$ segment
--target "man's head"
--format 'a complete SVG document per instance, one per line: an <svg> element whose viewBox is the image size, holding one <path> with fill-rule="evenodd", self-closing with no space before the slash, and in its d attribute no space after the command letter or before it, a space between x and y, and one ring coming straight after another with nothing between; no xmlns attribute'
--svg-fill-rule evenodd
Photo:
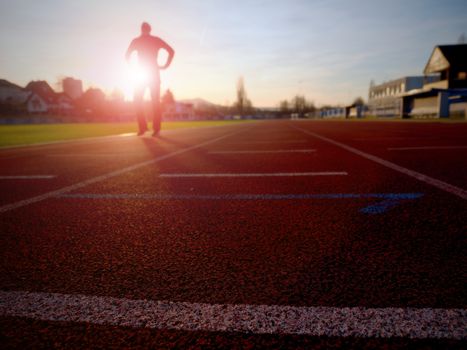
<svg viewBox="0 0 467 350"><path fill-rule="evenodd" d="M141 26L141 33L144 35L149 35L151 31L151 27L147 22L143 22Z"/></svg>

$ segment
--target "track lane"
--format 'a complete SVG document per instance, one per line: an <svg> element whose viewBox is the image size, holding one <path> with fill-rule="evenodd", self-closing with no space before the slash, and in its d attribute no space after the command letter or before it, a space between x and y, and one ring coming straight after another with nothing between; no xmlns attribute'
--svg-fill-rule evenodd
<svg viewBox="0 0 467 350"><path fill-rule="evenodd" d="M341 122L337 121L329 123L312 123L302 122L291 124L319 134L359 150L450 184L465 190L467 186L467 152L465 148L461 148L449 150L438 149L430 150L416 150L409 152L395 152L390 150L391 148L408 147L444 147L457 146L466 147L467 123L451 124L435 123L373 122Z"/></svg>
<svg viewBox="0 0 467 350"><path fill-rule="evenodd" d="M303 139L299 132L288 130L284 122L271 122L258 128L250 126L238 136L99 182L69 193L119 194L236 194L370 193L415 192L425 194L422 198L404 203L380 215L368 215L360 212L360 208L377 202L374 198L259 200L197 200L113 198L50 198L2 216L2 270L1 289L109 296L120 298L216 303L346 307L352 306L465 308L464 287L460 266L465 266L464 201L412 179L320 141L307 137L306 145L317 149L316 154L270 155L209 155L212 150L252 147L247 143L274 140L263 149L303 148L303 143L285 143L291 139ZM241 344L268 344L273 347L301 344L362 346L459 345L456 341L410 341L406 339L392 339L383 342L375 339L297 337L280 335L263 336L217 333L131 330L124 328L87 325L89 337L98 343L94 336L99 333L111 344L132 344L143 339L148 343L156 339L181 346L188 344L223 344L230 335ZM282 179L188 180L160 178L156 175L166 171L206 172L275 171L286 168L298 171L325 170L335 167L347 170L350 174L344 178ZM8 319L6 330L14 340L17 325L31 331L30 336L47 341L67 336L77 340L80 325ZM52 336L36 336L41 329L51 330ZM136 334L131 340L128 333Z"/></svg>
<svg viewBox="0 0 467 350"><path fill-rule="evenodd" d="M105 138L105 142L78 143L79 148L75 149L69 147L77 146L72 143L50 145L44 153L43 147L35 147L31 150L31 155L27 157L15 158L8 157L4 159L0 158L0 163L2 171L1 175L14 176L19 172L23 175L33 175L45 169L56 178L46 183L42 181L31 181L27 183L19 180L0 181L0 189L3 194L0 198L0 204L3 211L13 207L20 201L24 204L30 202L34 197L36 201L41 198L47 198L52 192L61 191L65 188L74 188L77 184L86 183L96 178L105 178L105 174L116 173L123 168L130 168L143 163L151 164L152 160L158 157L162 159L165 155L175 152L181 148L189 148L207 141L212 132L213 128L193 134L192 130L182 130L177 133L168 133L176 137L166 138L163 133L161 138L155 139L146 137L142 138L135 137L131 138L125 138L123 142L116 138ZM222 135L227 135L228 128L216 128L214 134L218 132ZM84 154L90 156L75 158L73 154ZM101 155L115 154L116 155L102 159ZM48 156L52 155L64 155L59 158ZM233 126L241 129L246 126ZM24 153L24 148L18 150ZM12 154L10 149L6 154Z"/></svg>

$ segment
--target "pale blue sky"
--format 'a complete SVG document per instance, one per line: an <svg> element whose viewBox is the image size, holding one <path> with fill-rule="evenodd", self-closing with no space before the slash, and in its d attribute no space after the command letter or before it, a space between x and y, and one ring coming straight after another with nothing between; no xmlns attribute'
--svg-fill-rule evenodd
<svg viewBox="0 0 467 350"><path fill-rule="evenodd" d="M117 0L109 1L87 0L72 1L56 0L0 0L0 76L22 85L33 79L46 79L53 85L60 76L69 75L82 79L86 84L101 87L108 91L123 85L124 53L131 39L139 34L139 24L146 20L153 25L153 34L162 37L174 47L176 55L173 65L163 76L165 87L171 87L177 99L201 97L216 103L232 103L235 99L235 86L238 76L244 76L247 92L255 106L276 106L280 100L292 98L298 92L318 104L341 104L350 102L357 96L367 97L369 81L373 78L377 83L407 75L420 75L434 45L455 43L463 32L467 33L467 0L290 0L286 1L258 0L225 1L221 0L152 0L140 1Z"/></svg>

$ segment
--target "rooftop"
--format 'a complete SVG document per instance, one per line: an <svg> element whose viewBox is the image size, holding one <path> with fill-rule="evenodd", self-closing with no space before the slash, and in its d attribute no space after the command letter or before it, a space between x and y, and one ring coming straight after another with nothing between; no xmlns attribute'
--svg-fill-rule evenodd
<svg viewBox="0 0 467 350"><path fill-rule="evenodd" d="M435 47L432 53L424 70L425 74L437 73L449 68L456 67L456 69L467 70L467 44L459 44L455 45L440 45Z"/></svg>

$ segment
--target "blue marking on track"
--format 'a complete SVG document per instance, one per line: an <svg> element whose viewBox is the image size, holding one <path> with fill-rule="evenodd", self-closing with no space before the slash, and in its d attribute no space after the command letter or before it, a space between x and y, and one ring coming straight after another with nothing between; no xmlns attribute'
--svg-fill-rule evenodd
<svg viewBox="0 0 467 350"><path fill-rule="evenodd" d="M76 194L66 194L57 196L57 198L94 199L122 199L157 200L295 200L318 199L381 199L376 203L363 208L359 211L366 214L381 214L395 207L405 200L414 200L422 197L424 193L384 193L362 194L343 193L339 194L233 194L215 195L169 194L93 194L80 193Z"/></svg>
<svg viewBox="0 0 467 350"><path fill-rule="evenodd" d="M391 199L387 199L376 204L360 209L360 212L368 214L379 214L383 213L396 206L400 203L400 200Z"/></svg>
<svg viewBox="0 0 467 350"><path fill-rule="evenodd" d="M385 212L399 205L402 200L411 200L419 198L424 195L420 193L402 193L398 194L388 194L376 197L384 200L375 204L368 206L364 208L360 209L360 212L368 214L380 214ZM368 196L367 198L372 198Z"/></svg>

